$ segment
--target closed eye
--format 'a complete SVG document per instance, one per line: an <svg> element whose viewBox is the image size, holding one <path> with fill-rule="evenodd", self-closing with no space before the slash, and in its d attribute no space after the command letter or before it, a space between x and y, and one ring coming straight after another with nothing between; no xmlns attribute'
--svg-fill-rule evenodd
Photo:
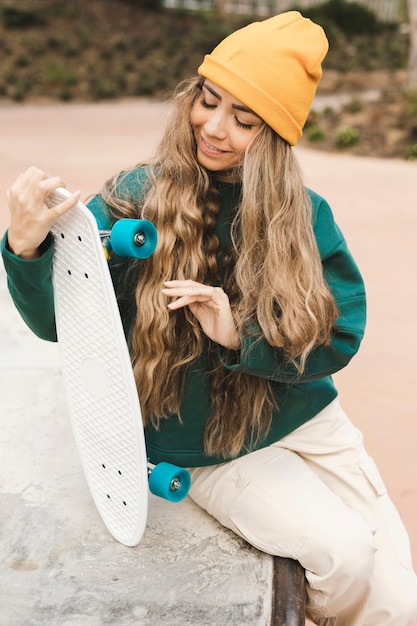
<svg viewBox="0 0 417 626"><path fill-rule="evenodd" d="M208 109L212 109L216 108L217 105L215 104L209 104L203 97L200 102L203 107Z"/></svg>
<svg viewBox="0 0 417 626"><path fill-rule="evenodd" d="M247 124L243 123L236 117L235 116L235 121L238 127L242 128L243 129L250 130L255 126L252 124Z"/></svg>

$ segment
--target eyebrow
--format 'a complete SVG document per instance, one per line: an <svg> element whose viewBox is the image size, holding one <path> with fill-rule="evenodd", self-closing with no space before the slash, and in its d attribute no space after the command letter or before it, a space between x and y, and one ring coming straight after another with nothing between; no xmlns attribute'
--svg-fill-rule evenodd
<svg viewBox="0 0 417 626"><path fill-rule="evenodd" d="M259 117L254 111L247 107L243 105L236 104L232 104L232 108L237 110L251 114L260 119ZM213 89L208 85L204 82L203 87L205 88L215 97L221 101L222 97Z"/></svg>

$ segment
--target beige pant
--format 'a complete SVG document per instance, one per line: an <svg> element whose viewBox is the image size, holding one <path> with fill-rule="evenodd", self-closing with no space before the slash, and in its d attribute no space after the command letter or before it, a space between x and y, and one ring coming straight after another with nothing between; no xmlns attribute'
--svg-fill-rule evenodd
<svg viewBox="0 0 417 626"><path fill-rule="evenodd" d="M306 570L308 585L308 613L314 621L321 625L354 626L414 626L417 614L417 580L412 568L408 536L373 461L364 449L362 434L351 424L336 399L312 420L275 444L225 464L191 469L193 484L189 495L222 524L231 529L261 551L299 560Z"/></svg>

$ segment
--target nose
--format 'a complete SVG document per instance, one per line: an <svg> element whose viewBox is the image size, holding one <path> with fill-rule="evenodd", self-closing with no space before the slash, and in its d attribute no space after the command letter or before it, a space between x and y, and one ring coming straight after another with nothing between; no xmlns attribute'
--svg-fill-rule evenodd
<svg viewBox="0 0 417 626"><path fill-rule="evenodd" d="M212 111L210 117L206 122L204 126L207 135L218 138L222 139L226 137L226 122L225 117L220 107L218 107Z"/></svg>

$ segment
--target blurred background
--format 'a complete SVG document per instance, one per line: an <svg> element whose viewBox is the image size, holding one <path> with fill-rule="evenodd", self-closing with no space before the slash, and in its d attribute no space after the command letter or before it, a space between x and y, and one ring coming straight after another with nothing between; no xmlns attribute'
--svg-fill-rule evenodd
<svg viewBox="0 0 417 626"><path fill-rule="evenodd" d="M0 106L16 103L85 102L141 97L164 99L181 79L194 74L203 56L230 32L252 21L290 9L297 9L323 26L330 41L330 50L324 65L325 70L317 100L306 125L303 142L316 149L349 151L354 154L411 159L417 159L417 56L416 52L417 0L360 0L356 2L303 0L143 0L0 0Z"/></svg>

